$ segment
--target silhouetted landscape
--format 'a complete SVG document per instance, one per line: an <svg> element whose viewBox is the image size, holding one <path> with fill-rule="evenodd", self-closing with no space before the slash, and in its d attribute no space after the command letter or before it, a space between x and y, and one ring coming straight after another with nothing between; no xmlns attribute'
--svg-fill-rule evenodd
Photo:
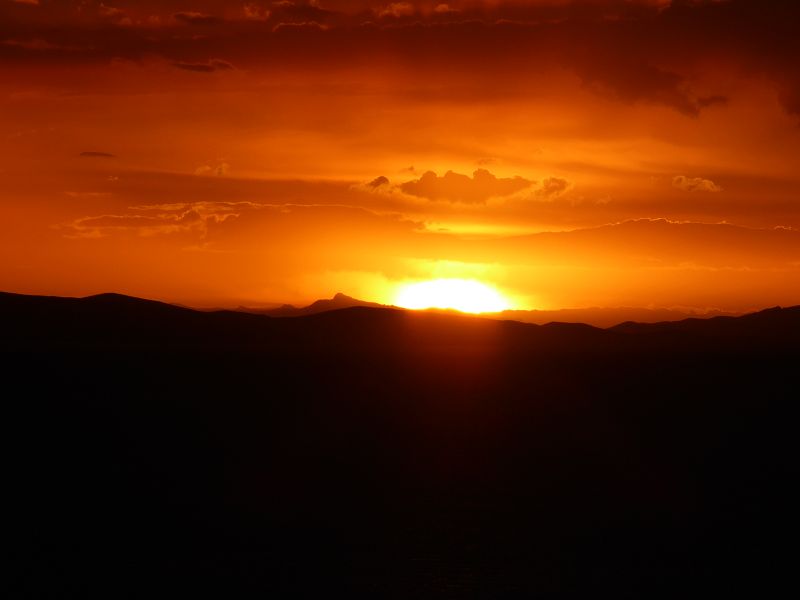
<svg viewBox="0 0 800 600"><path fill-rule="evenodd" d="M702 312L677 309L656 309L629 307L596 307L592 308L547 310L509 310L485 315L494 318L511 320L542 325L554 322L575 323L584 323L599 327L607 328L630 321L652 323L683 320L689 318L711 318L719 316L736 316L738 315L717 310L711 310ZM288 304L270 308L238 307L236 311L277 317L287 317L306 316L339 309L357 307L398 308L357 299L338 292L333 298L318 300L305 307L298 307ZM439 309L428 309L432 312L453 312Z"/></svg>
<svg viewBox="0 0 800 600"><path fill-rule="evenodd" d="M247 312L257 314L261 314L274 317L287 317L306 316L340 309L356 307L389 308L396 308L353 298L342 293L337 293L330 299L321 299L316 301L305 307L296 307L290 304L284 304L278 307L266 308L238 307L237 312Z"/></svg>
<svg viewBox="0 0 800 600"><path fill-rule="evenodd" d="M537 325L456 315L358 306L288 319L236 312L204 312L113 294L78 299L0 294L0 336L9 445L11 517L16 585L30 597L186 597L200 593L231 597L369 596L379 598L477 598L606 595L622 598L721 596L737 591L763 595L780 588L790 573L785 492L795 473L797 372L800 356L800 307L770 309L749 315L653 324L626 323L606 330L578 324Z"/></svg>

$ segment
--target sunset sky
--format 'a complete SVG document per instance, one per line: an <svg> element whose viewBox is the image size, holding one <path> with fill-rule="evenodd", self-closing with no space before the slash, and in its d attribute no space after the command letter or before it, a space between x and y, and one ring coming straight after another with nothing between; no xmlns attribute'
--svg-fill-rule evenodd
<svg viewBox="0 0 800 600"><path fill-rule="evenodd" d="M449 2L145 0L0 0L0 290L14 292L79 296L110 291L199 306L302 304L338 293L391 304L407 284L442 278L477 280L498 289L515 309L603 306L679 307L741 311L800 301L800 2L743 0L453 0Z"/></svg>

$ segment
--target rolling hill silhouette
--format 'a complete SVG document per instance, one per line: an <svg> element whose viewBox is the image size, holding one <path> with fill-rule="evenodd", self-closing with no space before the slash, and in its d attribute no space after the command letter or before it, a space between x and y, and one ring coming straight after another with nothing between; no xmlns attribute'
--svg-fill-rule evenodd
<svg viewBox="0 0 800 600"><path fill-rule="evenodd" d="M301 597L338 593L346 596L466 598L614 595L631 598L751 592L769 595L790 579L793 569L785 552L786 492L794 478L796 377L800 356L800 307L770 309L749 315L653 324L627 323L605 330L579 324L536 325L456 315L356 306L289 319L237 312L204 312L112 294L76 299L0 294L0 348L11 463L5 479L13 518L14 580L31 597L150 597L154 594Z"/></svg>
<svg viewBox="0 0 800 600"><path fill-rule="evenodd" d="M714 310L701 313L678 309L654 309L630 307L590 307L592 308L547 310L508 310L496 315L497 318L502 318L537 324L546 324L550 322L566 322L585 323L597 327L606 328L632 321L646 323L652 323L683 320L689 318L710 318L718 316L737 316L731 313Z"/></svg>

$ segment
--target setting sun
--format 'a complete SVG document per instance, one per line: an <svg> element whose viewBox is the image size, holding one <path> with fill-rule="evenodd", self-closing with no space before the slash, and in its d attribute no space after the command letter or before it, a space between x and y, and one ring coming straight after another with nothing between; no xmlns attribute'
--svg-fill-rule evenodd
<svg viewBox="0 0 800 600"><path fill-rule="evenodd" d="M495 289L478 281L461 279L436 279L407 285L401 288L395 300L397 306L410 309L421 309L432 308L453 309L463 312L473 313L498 312L510 308L509 302Z"/></svg>

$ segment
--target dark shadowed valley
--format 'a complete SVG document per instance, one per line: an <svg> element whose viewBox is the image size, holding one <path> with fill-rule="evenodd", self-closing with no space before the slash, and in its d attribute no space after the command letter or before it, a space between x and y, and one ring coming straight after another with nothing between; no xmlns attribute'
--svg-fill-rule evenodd
<svg viewBox="0 0 800 600"><path fill-rule="evenodd" d="M744 316L654 324L629 323L605 330L576 324L534 325L472 317L359 306L288 319L235 312L202 312L113 294L78 299L1 294L0 342L9 466L6 481L16 586L28 597L248 597L492 598L609 595L616 598L719 597L738 591L769 595L790 579L785 491L795 472L797 373L800 356L800 308L776 308Z"/></svg>

